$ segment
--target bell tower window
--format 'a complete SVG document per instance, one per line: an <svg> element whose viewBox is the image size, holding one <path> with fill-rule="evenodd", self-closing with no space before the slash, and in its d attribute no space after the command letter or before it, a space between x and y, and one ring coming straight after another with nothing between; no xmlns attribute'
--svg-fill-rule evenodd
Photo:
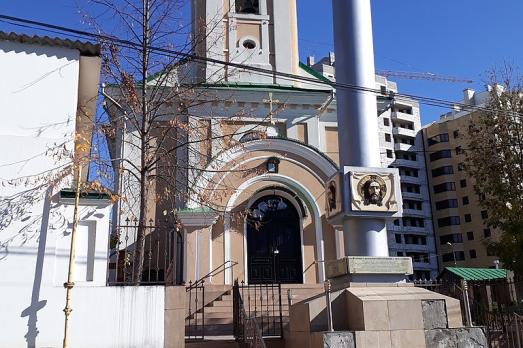
<svg viewBox="0 0 523 348"><path fill-rule="evenodd" d="M260 14L259 0L236 0L236 13L247 14Z"/></svg>

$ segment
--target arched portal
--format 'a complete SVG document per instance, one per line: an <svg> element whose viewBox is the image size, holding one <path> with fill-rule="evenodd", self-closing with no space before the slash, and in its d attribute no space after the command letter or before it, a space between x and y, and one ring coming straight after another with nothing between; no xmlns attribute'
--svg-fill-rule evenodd
<svg viewBox="0 0 523 348"><path fill-rule="evenodd" d="M259 197L249 208L246 223L248 282L252 284L275 283L303 283L301 237L301 217L295 206L288 199L276 194Z"/></svg>

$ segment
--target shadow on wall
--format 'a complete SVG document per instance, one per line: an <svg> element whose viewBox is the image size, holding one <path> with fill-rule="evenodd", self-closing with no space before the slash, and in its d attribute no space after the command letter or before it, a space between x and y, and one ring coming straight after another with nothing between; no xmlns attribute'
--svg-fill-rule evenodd
<svg viewBox="0 0 523 348"><path fill-rule="evenodd" d="M61 223L65 223L64 217L57 213L53 214L50 205L43 209L43 214L35 214L34 207L38 207L40 202L44 201L44 205L55 201L51 196L56 185L69 175L69 165L65 169L58 171L53 170L40 178L35 186L13 194L8 196L0 196L0 261L4 260L8 255L11 244L16 242L16 247L23 247L27 242L38 239L39 231L43 219L49 220L51 213L53 216L53 224L57 225ZM13 183L7 182L6 186L16 187L26 185L19 179L13 179ZM14 225L19 230L15 232L12 229ZM0 182L3 186L6 183Z"/></svg>
<svg viewBox="0 0 523 348"><path fill-rule="evenodd" d="M39 333L37 324L38 320L38 312L46 306L47 300L41 300L39 299L42 280L42 276L48 230L51 202L52 188L49 188L46 193L46 198L45 196L40 229L38 249L35 268L33 285L30 305L21 312L21 317L28 317L28 330L25 336L28 348L36 347L36 339Z"/></svg>

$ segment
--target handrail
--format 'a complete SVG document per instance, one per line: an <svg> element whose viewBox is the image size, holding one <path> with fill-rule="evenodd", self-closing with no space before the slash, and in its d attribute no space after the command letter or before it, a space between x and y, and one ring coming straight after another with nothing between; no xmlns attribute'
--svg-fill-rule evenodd
<svg viewBox="0 0 523 348"><path fill-rule="evenodd" d="M211 277L224 271L227 269L231 268L231 270L234 266L238 265L238 262L232 260L228 260L223 263L214 269L212 270L204 276L192 283L187 287L186 286L186 291L188 291L193 288L203 285L206 279ZM226 266L229 262L231 266ZM222 270L220 269L223 268ZM220 270L219 272L217 271Z"/></svg>

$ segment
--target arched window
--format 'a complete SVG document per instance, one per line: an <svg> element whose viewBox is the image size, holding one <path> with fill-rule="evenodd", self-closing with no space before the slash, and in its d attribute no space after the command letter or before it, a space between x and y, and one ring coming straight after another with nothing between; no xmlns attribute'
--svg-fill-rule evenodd
<svg viewBox="0 0 523 348"><path fill-rule="evenodd" d="M251 14L259 14L259 0L236 0L236 13Z"/></svg>

